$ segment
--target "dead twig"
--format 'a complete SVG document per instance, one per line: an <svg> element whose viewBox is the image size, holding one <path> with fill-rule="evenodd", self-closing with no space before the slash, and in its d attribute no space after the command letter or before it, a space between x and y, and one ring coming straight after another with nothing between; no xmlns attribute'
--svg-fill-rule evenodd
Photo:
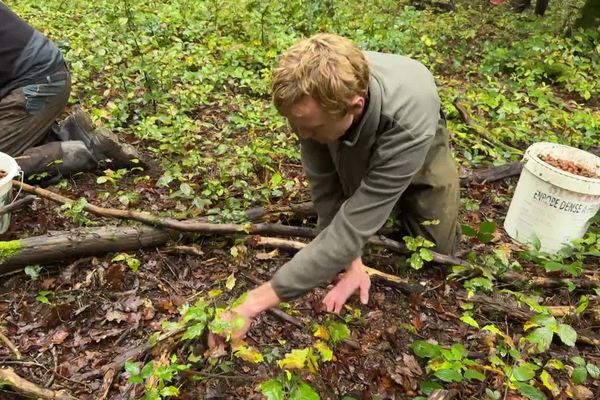
<svg viewBox="0 0 600 400"><path fill-rule="evenodd" d="M102 400L106 399L107 396L114 378L115 372L115 370L111 369L109 369L104 375L102 388L100 392L100 395L97 400Z"/></svg>
<svg viewBox="0 0 600 400"><path fill-rule="evenodd" d="M201 256L205 253L201 251L199 247L195 246L194 246L175 245L177 246L171 246L163 250L167 253L170 254L179 254L195 256Z"/></svg>
<svg viewBox="0 0 600 400"><path fill-rule="evenodd" d="M3 215L21 208L30 203L31 203L37 199L37 197L33 195L29 195L19 200L17 200L10 204L2 207L0 207L0 215Z"/></svg>
<svg viewBox="0 0 600 400"><path fill-rule="evenodd" d="M124 353L117 356L111 363L107 364L102 367L90 372L81 375L80 379L85 381L96 377L105 375L110 370L118 371L124 367L126 361L132 361L138 359L155 345L172 337L182 334L187 327L183 327L163 334L158 337L154 345L151 345L147 342L137 346Z"/></svg>
<svg viewBox="0 0 600 400"><path fill-rule="evenodd" d="M512 299L504 297L495 298L483 295L474 295L469 298L465 292L460 292L455 295L460 300L467 302L478 304L478 310L496 312L516 319L525 321L529 320L537 315L534 311L517 306ZM547 308L552 316L558 317L562 317L573 312L572 307L568 306L549 306ZM577 342L594 346L600 346L600 339L599 339L577 332Z"/></svg>
<svg viewBox="0 0 600 400"><path fill-rule="evenodd" d="M0 368L0 381L5 382L18 392L28 396L40 399L57 400L74 400L75 398L63 390L56 391L41 387L17 375L12 368Z"/></svg>
<svg viewBox="0 0 600 400"><path fill-rule="evenodd" d="M9 350L14 354L17 360L21 360L21 355L18 349L17 348L8 337L4 335L1 329L0 330L0 341L4 343Z"/></svg>
<svg viewBox="0 0 600 400"><path fill-rule="evenodd" d="M523 151L508 145L499 140L485 131L483 127L475 123L470 117L466 109L457 99L453 99L453 104L459 113L463 122L469 126L473 132L477 134L486 141L497 146L501 147L505 150L512 153L519 154L523 154Z"/></svg>

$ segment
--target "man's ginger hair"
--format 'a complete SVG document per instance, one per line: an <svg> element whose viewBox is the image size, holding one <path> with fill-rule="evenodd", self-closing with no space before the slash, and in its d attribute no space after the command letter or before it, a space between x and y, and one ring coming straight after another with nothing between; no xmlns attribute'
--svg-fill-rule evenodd
<svg viewBox="0 0 600 400"><path fill-rule="evenodd" d="M292 46L280 57L279 62L273 71L273 81L272 86L274 103L279 112L287 110L306 96L312 96L327 113L338 115L344 115L348 110L350 100L356 95L367 96L369 81L369 68L365 56L359 48L346 38L332 34L321 33L300 41Z"/></svg>

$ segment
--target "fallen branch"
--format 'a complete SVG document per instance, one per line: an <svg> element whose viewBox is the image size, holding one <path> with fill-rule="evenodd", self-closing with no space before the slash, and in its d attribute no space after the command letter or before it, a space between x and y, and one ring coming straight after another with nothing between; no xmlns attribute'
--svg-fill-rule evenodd
<svg viewBox="0 0 600 400"><path fill-rule="evenodd" d="M143 226L135 227L127 226L121 227L85 228L72 231L38 236L6 242L1 242L3 250L0 254L0 272L5 273L15 270L27 265L46 264L63 261L69 258L105 254L111 252L129 251L151 246L156 247L169 241L171 237L167 231Z"/></svg>
<svg viewBox="0 0 600 400"><path fill-rule="evenodd" d="M0 382L5 383L9 385L18 392L31 397L40 399L59 400L71 400L76 399L63 390L56 391L41 387L17 375L12 368L0 368Z"/></svg>
<svg viewBox="0 0 600 400"><path fill-rule="evenodd" d="M595 279L585 278L558 278L535 276L531 277L511 271L500 274L499 279L503 282L509 283L517 287L538 287L550 289L554 288L565 287L569 284L574 284L579 289L592 290L600 286L600 281Z"/></svg>
<svg viewBox="0 0 600 400"><path fill-rule="evenodd" d="M30 203L31 203L37 199L37 197L33 195L29 195L19 200L17 200L10 204L2 207L0 207L0 215L3 215L21 208Z"/></svg>
<svg viewBox="0 0 600 400"><path fill-rule="evenodd" d="M512 153L519 154L523 154L523 151L514 147L508 145L491 135L486 132L483 127L475 123L470 117L466 109L457 99L453 99L453 104L459 113L463 122L469 126L473 132L477 133L481 137L488 142L497 146L501 147L507 151Z"/></svg>
<svg viewBox="0 0 600 400"><path fill-rule="evenodd" d="M15 354L16 359L19 360L21 359L21 355L19 351L15 345L14 345L10 339L3 334L2 330L0 330L0 341L4 343L9 350L14 354Z"/></svg>
<svg viewBox="0 0 600 400"><path fill-rule="evenodd" d="M123 210L100 207L87 202L82 209L96 215L103 217L108 217L122 219L134 220L153 227L162 227L187 232L199 232L207 234L224 234L231 233L254 234L262 234L288 236L309 237L314 237L316 234L314 229L303 227L299 227L265 223L257 224L215 224L192 219L188 220L177 220L172 218L156 216L148 213L131 210ZM69 204L74 202L73 200L45 189L23 183L19 181L13 180L13 184L17 187L21 187L23 191L37 195L60 204Z"/></svg>
<svg viewBox="0 0 600 400"><path fill-rule="evenodd" d="M538 314L528 309L516 305L513 300L505 297L494 298L489 296L479 295L467 296L466 292L460 292L455 296L462 301L478 304L480 310L497 312L503 315L507 315L513 318L525 321L530 320ZM600 339L584 335L578 332L577 338L577 342L589 345L600 346ZM561 306L547 307L551 315L557 317L561 317L565 316L565 307Z"/></svg>

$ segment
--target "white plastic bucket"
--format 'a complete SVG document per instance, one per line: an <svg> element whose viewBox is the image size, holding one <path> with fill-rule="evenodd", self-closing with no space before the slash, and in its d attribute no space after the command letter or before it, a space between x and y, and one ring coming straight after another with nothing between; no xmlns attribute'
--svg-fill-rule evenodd
<svg viewBox="0 0 600 400"><path fill-rule="evenodd" d="M600 179L580 176L559 169L541 160L538 156L549 155L555 158L567 160L593 171L596 175L600 175L600 158L588 152L568 146L553 143L542 142L531 145L525 152L523 170L521 174L504 223L504 229L514 239L523 243L531 243L536 236L541 242L541 250L550 253L555 253L575 239L583 237L589 227L590 221L600 209Z"/></svg>
<svg viewBox="0 0 600 400"><path fill-rule="evenodd" d="M0 179L0 207L10 204L12 200L12 181L19 173L19 167L14 158L4 153L0 152L0 168L7 174ZM10 213L6 213L0 217L0 234L6 232L10 224L10 220L11 216Z"/></svg>

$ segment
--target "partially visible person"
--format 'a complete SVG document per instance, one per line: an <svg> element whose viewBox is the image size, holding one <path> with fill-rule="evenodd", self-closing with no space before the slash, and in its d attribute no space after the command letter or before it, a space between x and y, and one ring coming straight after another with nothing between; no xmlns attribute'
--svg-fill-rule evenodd
<svg viewBox="0 0 600 400"><path fill-rule="evenodd" d="M102 161L108 161L112 167L126 167L136 165L139 156L133 147L120 143L114 134L106 129L95 130L88 115L77 109L60 125L56 122L67 104L71 87L70 73L60 50L46 37L18 16L4 4L0 2L0 151L16 158L26 177L46 172L49 176L61 176L94 169Z"/></svg>

